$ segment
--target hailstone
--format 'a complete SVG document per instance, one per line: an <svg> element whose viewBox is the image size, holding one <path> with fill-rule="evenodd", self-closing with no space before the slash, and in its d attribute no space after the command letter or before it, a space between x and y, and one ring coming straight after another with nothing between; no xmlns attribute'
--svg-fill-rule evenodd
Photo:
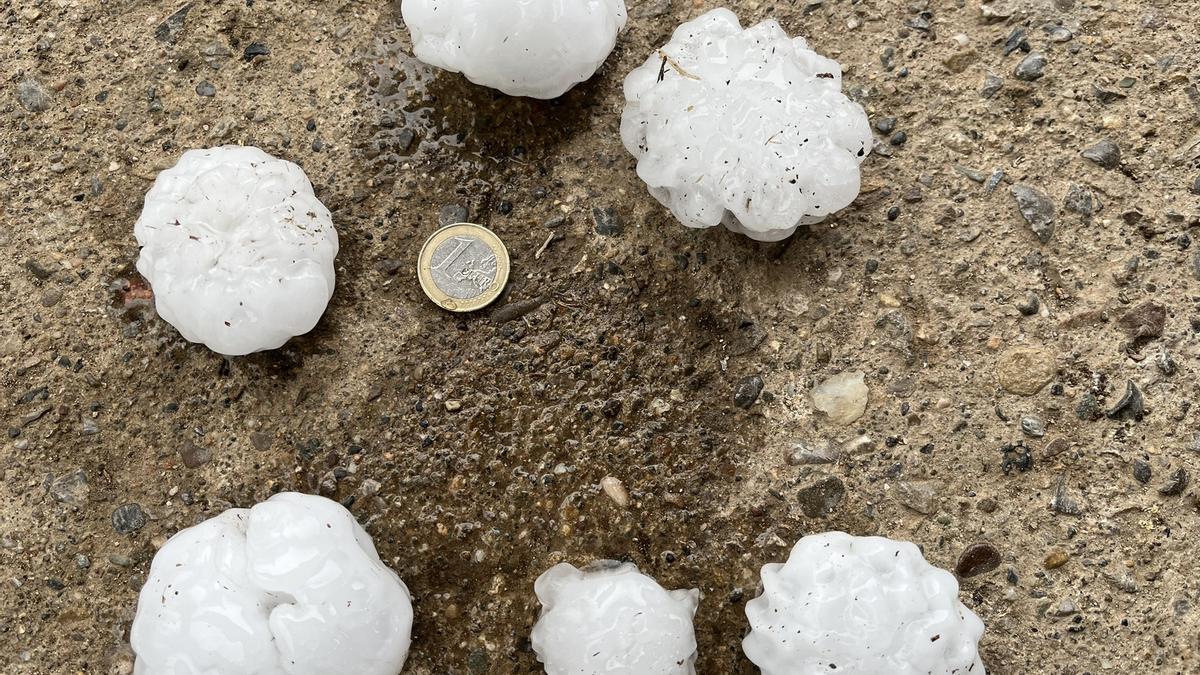
<svg viewBox="0 0 1200 675"><path fill-rule="evenodd" d="M860 190L860 165L874 142L864 110L841 93L842 75L839 63L813 52L802 37L790 38L774 19L744 30L731 10L716 9L678 27L671 40L626 78L621 134L626 149L638 159L637 172L652 194L687 227L706 228L720 224L760 241L778 241L791 235L799 225L815 223L850 204Z"/></svg>
<svg viewBox="0 0 1200 675"><path fill-rule="evenodd" d="M499 90L510 95L547 99L556 98L595 73L614 48L617 36L627 21L625 0L404 0L401 5L403 18L410 31L415 55L423 62L453 72L462 72L471 82Z"/></svg>
<svg viewBox="0 0 1200 675"><path fill-rule="evenodd" d="M751 628L742 645L747 656L766 675L810 675L834 673L842 675L985 675L976 646L985 628L981 620L958 600L958 584L953 574L928 564L915 544L878 537L856 537L839 531L803 537L794 547L786 564L768 564L762 568L763 594L745 605Z"/></svg>
<svg viewBox="0 0 1200 675"><path fill-rule="evenodd" d="M318 200L303 170L294 163L273 157L255 147L228 146L187 151L175 166L160 173L145 198L143 210L133 230L141 251L136 267L152 286L157 313L190 341L204 343L215 352L233 356L280 347L291 337L309 332L317 324L333 294L338 240L328 209Z"/></svg>
<svg viewBox="0 0 1200 675"><path fill-rule="evenodd" d="M697 590L666 590L653 579L640 573L634 564L600 561L582 571L567 563L560 564L543 573L535 583L535 592L543 606L541 616L532 630L531 643L548 675L691 675L695 674L696 643L692 621L697 608L699 595Z"/></svg>
<svg viewBox="0 0 1200 675"><path fill-rule="evenodd" d="M139 601L131 632L131 644L136 654L135 675L328 675L339 672L360 675L396 675L404 665L409 647L413 614L408 588L379 558L369 536L344 507L323 497L283 492L249 509L232 509L176 534L156 553Z"/></svg>

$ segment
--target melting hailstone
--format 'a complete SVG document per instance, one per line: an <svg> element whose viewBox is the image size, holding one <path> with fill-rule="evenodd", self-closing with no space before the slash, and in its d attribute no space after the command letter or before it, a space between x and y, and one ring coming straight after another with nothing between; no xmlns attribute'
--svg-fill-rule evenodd
<svg viewBox="0 0 1200 675"><path fill-rule="evenodd" d="M746 655L766 675L834 672L844 675L985 675L976 647L985 627L980 619L958 600L958 584L953 574L928 564L915 544L878 537L857 537L841 532L828 532L804 537L795 545L786 564L768 564L762 568L762 594L745 605L751 628L742 645Z"/></svg>
<svg viewBox="0 0 1200 675"><path fill-rule="evenodd" d="M301 167L252 147L225 146L186 152L175 166L159 174L146 196L143 210L133 229L141 251L136 267L152 286L157 313L190 341L203 343L215 352L232 356L280 347L291 337L309 332L321 317L333 293L338 240L329 211L317 198Z"/></svg>
<svg viewBox="0 0 1200 675"><path fill-rule="evenodd" d="M368 535L344 507L323 497L283 492L249 509L232 509L174 535L154 557L146 584L142 587L131 633L136 675L180 675L186 673L253 673L257 675L328 675L333 672L360 675L396 675L404 665L409 647L413 614L408 589L395 573L382 564Z"/></svg>
<svg viewBox="0 0 1200 675"><path fill-rule="evenodd" d="M497 89L509 95L548 99L560 96L575 85L592 77L613 49L619 32L625 26L627 15L624 0L514 0L503 2L495 0L403 0L401 7L404 20L411 34L415 56L427 64L463 74L473 83Z"/></svg>
<svg viewBox="0 0 1200 675"><path fill-rule="evenodd" d="M692 622L698 603L698 590L666 590L650 577L640 573L634 564L601 560L583 571L565 563L557 565L541 575L535 583L535 591L544 608L531 634L532 646L548 675L693 675L697 648Z"/></svg>
<svg viewBox="0 0 1200 675"><path fill-rule="evenodd" d="M860 165L872 147L872 136L864 109L841 93L842 75L839 63L815 53L802 38L790 38L774 19L744 30L731 10L716 9L678 27L669 43L654 53L625 79L626 104L620 129L624 145L638 160L637 172L652 194L687 227L706 228L720 224L760 241L778 241L791 235L799 225L815 223L850 204L860 190Z"/></svg>

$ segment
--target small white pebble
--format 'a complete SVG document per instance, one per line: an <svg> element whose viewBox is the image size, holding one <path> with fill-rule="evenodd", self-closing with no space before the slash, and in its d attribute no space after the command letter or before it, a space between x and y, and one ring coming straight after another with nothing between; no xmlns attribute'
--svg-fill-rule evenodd
<svg viewBox="0 0 1200 675"><path fill-rule="evenodd" d="M607 476L600 481L600 485L604 493L618 506L622 508L627 508L630 503L630 496L620 480L611 476Z"/></svg>

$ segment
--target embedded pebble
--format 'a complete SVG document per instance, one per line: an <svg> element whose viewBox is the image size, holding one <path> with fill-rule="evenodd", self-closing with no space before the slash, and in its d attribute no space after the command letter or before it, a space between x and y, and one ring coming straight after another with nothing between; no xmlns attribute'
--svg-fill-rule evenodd
<svg viewBox="0 0 1200 675"><path fill-rule="evenodd" d="M1047 61L1043 55L1035 52L1028 55L1018 64L1014 72L1014 76L1018 79L1025 81L1034 81L1043 77L1045 68Z"/></svg>
<svg viewBox="0 0 1200 675"><path fill-rule="evenodd" d="M1001 357L997 367L997 377L1000 385L1005 391L1022 396L1031 396L1036 394L1052 380L1057 370L1054 355L1046 350L1030 347L1019 347L1009 351Z"/></svg>
<svg viewBox="0 0 1200 675"><path fill-rule="evenodd" d="M600 486L605 494L620 508L627 508L630 503L630 497L622 482L619 479L612 476L607 476L600 480Z"/></svg>
<svg viewBox="0 0 1200 675"><path fill-rule="evenodd" d="M1034 232L1041 243L1048 243L1055 231L1054 223L1056 215L1054 203L1044 192L1023 184L1018 184L1011 187L1011 191L1016 201L1021 214Z"/></svg>
<svg viewBox="0 0 1200 675"><path fill-rule="evenodd" d="M743 378L738 382L735 389L733 401L736 407L744 409L749 409L758 399L765 385L764 381L760 375L752 375Z"/></svg>
<svg viewBox="0 0 1200 675"><path fill-rule="evenodd" d="M208 463L212 458L211 452L206 448L199 446L189 440L184 442L179 451L182 463L189 469L195 469Z"/></svg>
<svg viewBox="0 0 1200 675"><path fill-rule="evenodd" d="M960 578L968 578L989 572L998 568L1001 563L1001 556L998 550L990 544L985 542L980 542L968 546L960 556L954 571Z"/></svg>
<svg viewBox="0 0 1200 675"><path fill-rule="evenodd" d="M1167 480L1159 489L1159 493L1165 496L1177 496L1183 493L1189 483L1189 474L1185 469L1180 468L1171 473Z"/></svg>
<svg viewBox="0 0 1200 675"><path fill-rule="evenodd" d="M147 516L138 503L128 503L117 508L113 511L111 520L114 530L120 534L129 534L138 530L145 526L148 520Z"/></svg>
<svg viewBox="0 0 1200 675"><path fill-rule="evenodd" d="M1070 559L1068 553L1057 549L1050 552L1045 558L1042 565L1047 569L1056 569L1066 564Z"/></svg>
<svg viewBox="0 0 1200 675"><path fill-rule="evenodd" d="M1040 301L1037 295L1033 293L1028 293L1023 300L1016 305L1019 312L1024 316L1032 316L1038 313L1040 309Z"/></svg>
<svg viewBox="0 0 1200 675"><path fill-rule="evenodd" d="M865 374L860 371L847 371L831 377L817 385L811 392L814 407L828 416L829 420L837 424L846 425L853 423L864 414L868 400L868 388L864 382Z"/></svg>
<svg viewBox="0 0 1200 675"><path fill-rule="evenodd" d="M1148 483L1152 477L1152 470L1149 463L1139 459L1135 459L1132 463L1132 474L1137 481L1144 484Z"/></svg>
<svg viewBox="0 0 1200 675"><path fill-rule="evenodd" d="M1106 169L1114 169L1119 167L1121 160L1121 154L1118 146L1110 140L1104 139L1089 147L1081 152L1081 156Z"/></svg>
<svg viewBox="0 0 1200 675"><path fill-rule="evenodd" d="M1045 428L1043 423L1039 418L1032 416L1026 416L1021 418L1020 423L1022 431L1030 437L1039 438L1045 436Z"/></svg>
<svg viewBox="0 0 1200 675"><path fill-rule="evenodd" d="M841 501L846 492L844 483L839 477L827 475L800 489L797 493L797 499L803 513L810 518L819 518L831 513Z"/></svg>
<svg viewBox="0 0 1200 675"><path fill-rule="evenodd" d="M50 108L52 101L51 95L42 83L34 79L27 79L17 84L16 91L18 100L25 109L30 112L44 112Z"/></svg>
<svg viewBox="0 0 1200 675"><path fill-rule="evenodd" d="M1144 399L1140 390L1131 379L1126 385L1125 392L1117 403L1104 414L1110 419L1135 420L1140 418L1144 410Z"/></svg>

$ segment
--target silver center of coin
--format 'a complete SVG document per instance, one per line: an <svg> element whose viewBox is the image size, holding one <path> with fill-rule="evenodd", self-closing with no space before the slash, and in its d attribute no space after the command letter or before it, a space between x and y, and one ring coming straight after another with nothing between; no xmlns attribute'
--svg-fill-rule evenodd
<svg viewBox="0 0 1200 675"><path fill-rule="evenodd" d="M431 276L435 285L450 297L461 300L467 300L480 296L495 283L498 269L496 255L489 246L477 238L468 236L457 236L446 240L436 248L431 258Z"/></svg>

